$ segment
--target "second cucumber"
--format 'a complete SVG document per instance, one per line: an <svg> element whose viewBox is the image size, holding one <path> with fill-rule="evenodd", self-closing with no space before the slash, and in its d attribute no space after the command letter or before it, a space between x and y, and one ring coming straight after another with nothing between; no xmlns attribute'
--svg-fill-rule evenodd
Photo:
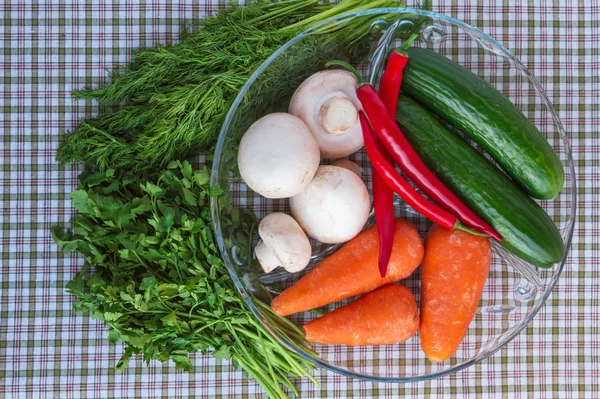
<svg viewBox="0 0 600 399"><path fill-rule="evenodd" d="M540 267L549 267L562 260L565 250L561 235L550 217L519 187L475 149L441 124L430 112L405 95L400 95L398 103L397 120L404 134L425 163L461 200L494 228L502 237L501 245L519 257Z"/></svg>
<svg viewBox="0 0 600 399"><path fill-rule="evenodd" d="M564 173L560 160L544 137L519 109L490 84L476 75L445 57L427 49L413 47L408 50L409 61L404 70L402 90L423 104L434 113L468 135L494 157L507 173L527 191L532 197L540 199L553 199L560 191L564 182Z"/></svg>

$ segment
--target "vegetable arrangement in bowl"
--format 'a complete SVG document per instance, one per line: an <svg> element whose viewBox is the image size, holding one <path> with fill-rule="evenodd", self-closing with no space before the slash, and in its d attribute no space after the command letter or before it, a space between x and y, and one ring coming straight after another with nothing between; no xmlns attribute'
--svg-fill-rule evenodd
<svg viewBox="0 0 600 399"><path fill-rule="evenodd" d="M268 215L259 224L260 241L255 248L255 256L265 273L271 273L278 265L295 274L311 264L309 237L323 244L343 244L339 250L325 258L272 300L271 307L281 317L312 310L359 295L364 295L304 325L307 340L321 344L369 345L402 343L420 330L421 348L430 361L441 362L450 358L459 346L476 312L492 261L492 239L515 255L543 269L562 261L565 251L563 240L554 222L529 195L545 199L555 197L564 185L564 173L559 159L537 128L508 99L481 78L431 50L411 47L415 34L390 54L377 92L349 62L333 60L302 83L291 98L288 113L268 114L253 124L241 138L238 160L241 176L249 187L262 195L263 184L272 184L265 197L288 198L292 217L279 212ZM361 232L367 223L371 206L367 187L353 167L318 165L319 159L344 158L364 146L372 166L375 224ZM416 229L407 221L394 218L394 192L412 209L434 222L423 245ZM412 292L393 284L410 276L421 263L420 321ZM498 168L444 124L462 130L487 150L504 170ZM263 182L254 181L261 174Z"/></svg>

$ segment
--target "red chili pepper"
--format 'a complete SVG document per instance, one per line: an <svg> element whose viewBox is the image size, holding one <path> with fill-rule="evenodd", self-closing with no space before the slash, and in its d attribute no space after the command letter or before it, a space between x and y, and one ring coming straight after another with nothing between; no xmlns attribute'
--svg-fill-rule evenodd
<svg viewBox="0 0 600 399"><path fill-rule="evenodd" d="M457 198L425 165L403 134L395 121L389 114L373 86L365 84L358 88L357 96L375 131L403 172L436 203L457 215L460 220L466 225L491 236L499 241L501 237L494 229L480 218Z"/></svg>
<svg viewBox="0 0 600 399"><path fill-rule="evenodd" d="M380 82L379 94L383 102L394 120L395 120L397 107L398 96L400 92L403 75L403 70L408 62L408 56L406 52L411 44L418 36L418 34L413 34L410 38L403 43L402 46L392 51L389 56L387 64Z"/></svg>
<svg viewBox="0 0 600 399"><path fill-rule="evenodd" d="M393 192L388 186L376 170L373 170L372 176L373 180L373 198L376 222L380 245L378 265L381 277L385 277L392 249L394 237L394 215ZM380 83L379 93L390 114L395 118L402 77L403 70L408 62L405 49L419 36L414 33L408 40L403 43L402 47L395 50L390 54L387 65ZM385 148L378 147L381 151L388 163L393 164L388 152Z"/></svg>
<svg viewBox="0 0 600 399"><path fill-rule="evenodd" d="M365 148L373 167L385 183L395 192L409 205L418 212L434 222L448 229L458 229L467 231L473 233L473 231L462 226L457 217L433 203L428 201L421 195L404 179L399 174L391 163L386 160L381 148L376 141L376 137L368 120L363 111L359 111L359 116L363 134Z"/></svg>
<svg viewBox="0 0 600 399"><path fill-rule="evenodd" d="M465 205L428 169L402 133L395 120L391 117L381 99L373 86L365 83L357 70L347 63L339 61L330 61L327 66L338 65L354 73L359 81L359 86L356 93L366 115L376 133L390 153L394 160L399 166L415 183L420 188L431 198L442 207L453 212L465 225L491 236L501 242L501 236L489 225L480 218Z"/></svg>
<svg viewBox="0 0 600 399"><path fill-rule="evenodd" d="M393 191L377 171L373 170L372 178L373 198L374 208L378 234L380 244L378 264L381 277L385 277L393 246L395 226L393 195ZM387 150L383 154L387 162L391 164Z"/></svg>

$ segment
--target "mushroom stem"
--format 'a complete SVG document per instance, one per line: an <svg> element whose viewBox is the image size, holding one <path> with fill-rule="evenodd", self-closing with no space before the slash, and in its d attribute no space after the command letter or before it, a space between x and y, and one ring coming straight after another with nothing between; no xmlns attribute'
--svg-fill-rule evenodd
<svg viewBox="0 0 600 399"><path fill-rule="evenodd" d="M265 272L265 273L269 273L282 264L272 251L267 247L265 243L261 241L255 248L255 255L259 263Z"/></svg>
<svg viewBox="0 0 600 399"><path fill-rule="evenodd" d="M357 123L358 117L358 111L352 101L346 97L337 96L328 99L321 105L319 116L319 121L321 126L328 134L336 136L345 133Z"/></svg>

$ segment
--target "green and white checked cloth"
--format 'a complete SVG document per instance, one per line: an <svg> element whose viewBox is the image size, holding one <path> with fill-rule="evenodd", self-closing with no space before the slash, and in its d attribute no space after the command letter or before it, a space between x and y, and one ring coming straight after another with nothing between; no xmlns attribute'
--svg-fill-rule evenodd
<svg viewBox="0 0 600 399"><path fill-rule="evenodd" d="M105 82L107 71L126 64L133 49L176 40L182 24L192 24L223 4L183 0L58 1L5 0L0 7L0 108L1 225L0 240L2 267L0 274L0 397L18 398L251 397L262 397L260 389L228 364L200 354L193 357L194 373L177 372L171 364L152 363L148 368L138 359L122 374L113 370L123 348L109 345L103 325L71 311L71 298L63 288L83 263L76 256L61 258L50 236L50 226L66 224L74 214L68 195L76 185L76 167L61 168L53 159L62 133L98 111L95 105L72 101L71 90ZM314 371L322 386L316 387L306 380L296 382L303 398L392 397L400 396L423 397L597 398L600 394L600 328L600 273L599 215L600 201L600 71L600 5L598 0L542 0L490 2L502 5L480 5L488 1L434 1L433 10L470 23L497 39L517 55L542 84L562 119L570 140L578 179L578 219L568 264L549 301L527 329L489 360L458 373L438 380L402 385L387 385L354 380L323 371Z"/></svg>

